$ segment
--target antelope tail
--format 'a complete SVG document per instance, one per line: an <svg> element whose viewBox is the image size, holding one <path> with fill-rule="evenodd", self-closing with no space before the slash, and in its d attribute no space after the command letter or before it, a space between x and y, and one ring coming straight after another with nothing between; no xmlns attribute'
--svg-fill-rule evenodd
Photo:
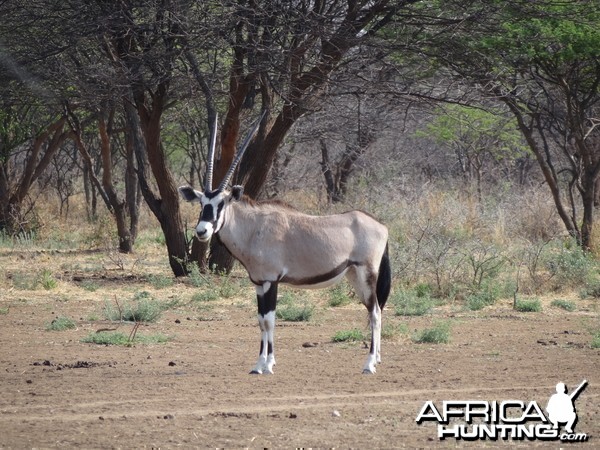
<svg viewBox="0 0 600 450"><path fill-rule="evenodd" d="M379 270L377 281L376 290L377 299L381 310L383 310L385 304L388 298L390 292L392 279L392 275L388 251L388 246L386 243L386 248L381 260Z"/></svg>

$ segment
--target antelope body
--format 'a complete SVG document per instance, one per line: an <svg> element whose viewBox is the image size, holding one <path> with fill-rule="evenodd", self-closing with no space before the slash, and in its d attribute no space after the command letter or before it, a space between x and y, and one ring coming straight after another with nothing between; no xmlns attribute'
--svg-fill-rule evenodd
<svg viewBox="0 0 600 450"><path fill-rule="evenodd" d="M272 373L275 362L273 346L278 283L283 283L303 288L319 288L331 286L345 275L368 310L372 334L370 352L363 368L363 373L374 373L376 364L380 362L381 312L389 294L391 283L391 272L387 249L388 232L385 226L366 213L358 211L326 216L313 216L302 213L280 202L256 202L243 195L243 186L226 187L234 171L258 125L247 138L224 179L216 190L212 190L212 160L214 152L214 139L210 154L204 193L187 186L180 187L180 192L186 200L200 202L202 209L196 230L197 238L207 242L215 233L225 247L246 269L250 279L255 286L258 303L258 319L261 332L261 340L259 358L251 373Z"/></svg>

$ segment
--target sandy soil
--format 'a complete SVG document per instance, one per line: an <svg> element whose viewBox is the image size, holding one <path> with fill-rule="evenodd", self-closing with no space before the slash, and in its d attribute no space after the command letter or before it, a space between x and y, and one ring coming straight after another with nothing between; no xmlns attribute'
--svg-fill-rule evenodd
<svg viewBox="0 0 600 450"><path fill-rule="evenodd" d="M0 291L0 448L36 448L323 447L388 448L392 447L521 446L560 447L560 442L527 441L471 442L437 439L435 423L416 424L415 418L426 401L463 400L534 400L544 407L560 380L572 388L586 378L590 383L575 401L579 418L576 431L586 433L591 439L580 447L593 448L600 443L600 350L590 348L590 328L599 325L593 301L578 301L579 310L569 313L546 306L540 313L516 313L507 301L477 313L450 306L429 316L413 318L394 317L391 310L384 311L384 322L406 325L409 333L400 333L382 342L383 363L374 376L360 374L367 351L363 343L331 343L335 331L357 327L366 329L364 308L354 304L339 308L317 307L316 318L308 323L278 323L275 342L277 361L274 376L248 375L258 353L259 335L254 309L253 290L247 283L237 298L218 300L212 310L201 312L181 307L165 312L157 323L140 326L139 334L164 333L172 338L168 343L127 347L84 344L80 339L108 324L89 319L113 293L133 292L148 286L131 277L97 279L101 293L90 293L80 286L83 277L61 272L58 290L17 290L6 281ZM452 341L448 344L415 344L408 335L440 319L452 320ZM77 329L46 332L45 325L60 314L77 319ZM155 290L166 297L194 291L188 284L177 283L167 290ZM122 324L119 329L128 334L132 324Z"/></svg>

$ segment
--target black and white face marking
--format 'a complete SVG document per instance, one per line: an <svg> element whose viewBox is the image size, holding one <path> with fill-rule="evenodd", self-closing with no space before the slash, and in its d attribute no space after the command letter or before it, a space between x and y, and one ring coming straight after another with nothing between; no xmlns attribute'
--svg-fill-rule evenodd
<svg viewBox="0 0 600 450"><path fill-rule="evenodd" d="M198 224L197 223L196 230L197 237L200 241L204 242L208 241L211 237L219 231L223 224L224 220L223 212L226 200L227 193L220 191L214 191L202 193L199 199L202 207Z"/></svg>
<svg viewBox="0 0 600 450"><path fill-rule="evenodd" d="M218 189L214 191L210 191L200 192L188 186L183 186L178 189L185 200L199 202L202 208L196 230L197 238L204 243L220 230L224 223L226 206L232 201L236 201L241 199L243 194L243 186L232 186L231 191Z"/></svg>

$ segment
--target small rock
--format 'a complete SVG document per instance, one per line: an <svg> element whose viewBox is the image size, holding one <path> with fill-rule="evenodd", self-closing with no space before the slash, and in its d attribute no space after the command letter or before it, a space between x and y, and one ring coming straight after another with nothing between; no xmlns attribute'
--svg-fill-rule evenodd
<svg viewBox="0 0 600 450"><path fill-rule="evenodd" d="M332 412L332 416L337 417L341 417L341 413L337 410L335 410Z"/></svg>
<svg viewBox="0 0 600 450"><path fill-rule="evenodd" d="M172 361L167 364L171 367L176 366L176 363Z"/></svg>
<svg viewBox="0 0 600 450"><path fill-rule="evenodd" d="M307 348L317 347L319 345L318 342L306 342L302 344L302 347Z"/></svg>
<svg viewBox="0 0 600 450"><path fill-rule="evenodd" d="M176 324L180 324L181 323L180 319L176 319L175 322Z"/></svg>

